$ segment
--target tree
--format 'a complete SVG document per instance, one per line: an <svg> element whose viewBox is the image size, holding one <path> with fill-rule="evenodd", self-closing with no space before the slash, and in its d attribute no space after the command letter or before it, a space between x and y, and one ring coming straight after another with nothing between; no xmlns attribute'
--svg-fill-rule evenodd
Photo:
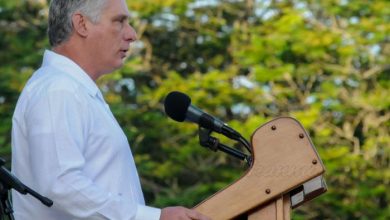
<svg viewBox="0 0 390 220"><path fill-rule="evenodd" d="M46 4L38 1L10 1L0 0L0 58L1 62L0 69L0 116L1 120L0 129L0 155L6 157L10 154L10 138L12 114L18 97L27 79L40 64L41 55L43 52L43 48L48 44L45 36L46 30Z"/></svg>
<svg viewBox="0 0 390 220"><path fill-rule="evenodd" d="M367 1L355 0L306 1L300 0L269 0L265 1L245 0L220 1L186 0L155 1L151 0L132 0L127 2L132 12L131 22L137 31L140 40L132 46L132 54L122 69L101 79L99 83L118 120L128 136L142 180L147 201L159 207L175 204L192 206L238 178L246 169L245 164L220 152L214 153L199 146L196 126L188 123L176 123L166 117L163 108L164 97L173 89L189 94L193 104L220 118L248 138L256 127L273 118L284 115L292 116L298 119L308 131L326 167L326 179L329 189L327 193L295 210L293 219L386 219L390 217L389 200L390 164L390 101L389 97L390 55L390 3L385 0ZM9 152L9 133L12 110L19 92L26 79L39 64L43 47L47 47L47 41L44 35L47 4L36 1L0 1L0 33L1 58L0 109L2 121L0 141L2 152ZM223 143L244 150L241 146L223 137L218 136Z"/></svg>

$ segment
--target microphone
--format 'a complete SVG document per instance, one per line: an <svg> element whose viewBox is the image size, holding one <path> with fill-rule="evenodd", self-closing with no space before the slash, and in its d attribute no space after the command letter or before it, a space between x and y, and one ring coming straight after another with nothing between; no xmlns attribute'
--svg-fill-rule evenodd
<svg viewBox="0 0 390 220"><path fill-rule="evenodd" d="M191 104L191 100L190 97L183 93L176 91L172 91L166 96L164 104L165 111L168 116L174 120L179 122L188 121L198 124L201 127L214 131L234 140L239 140L243 137L239 133L217 118L206 113Z"/></svg>

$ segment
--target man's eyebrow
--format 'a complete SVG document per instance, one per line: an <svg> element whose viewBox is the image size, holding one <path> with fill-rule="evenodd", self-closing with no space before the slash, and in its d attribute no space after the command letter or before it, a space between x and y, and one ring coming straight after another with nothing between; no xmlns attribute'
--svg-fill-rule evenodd
<svg viewBox="0 0 390 220"><path fill-rule="evenodd" d="M128 19L129 17L129 15L123 14L119 14L121 15L117 15L112 18L112 20L117 20Z"/></svg>

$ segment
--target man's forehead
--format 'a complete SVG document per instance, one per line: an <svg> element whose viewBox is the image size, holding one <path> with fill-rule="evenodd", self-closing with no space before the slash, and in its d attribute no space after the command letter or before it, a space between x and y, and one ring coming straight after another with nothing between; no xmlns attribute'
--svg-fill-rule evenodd
<svg viewBox="0 0 390 220"><path fill-rule="evenodd" d="M129 11L125 0L108 0L107 3L107 5L103 11L103 14L107 13L108 14L111 16L121 16L121 17L125 16L126 17L130 17L130 13Z"/></svg>

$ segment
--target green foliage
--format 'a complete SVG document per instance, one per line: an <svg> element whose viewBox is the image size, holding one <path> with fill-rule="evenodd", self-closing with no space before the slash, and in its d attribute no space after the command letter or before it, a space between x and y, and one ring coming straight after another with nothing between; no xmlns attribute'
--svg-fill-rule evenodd
<svg viewBox="0 0 390 220"><path fill-rule="evenodd" d="M166 94L174 89L191 95L192 103L227 122L248 138L259 125L277 116L288 115L297 118L309 132L326 167L326 179L329 189L327 193L293 211L295 219L390 219L390 136L390 59L390 5L387 0L365 1L360 0L302 1L262 1L248 0L244 1L156 0L129 0L128 4L132 14L131 22L139 34L139 41L133 48L133 53L122 69L102 78L99 82L113 110L129 139L141 177L148 203L161 207L178 204L192 206L238 178L246 169L244 164L219 152L214 153L199 146L196 126L188 123L176 123L165 116L162 103ZM45 36L47 5L44 1L0 1L0 92L0 113L2 121L0 128L0 153L9 155L11 116L18 94L30 74L39 66L43 50L48 44ZM223 143L245 150L226 138L218 136Z"/></svg>
<svg viewBox="0 0 390 220"><path fill-rule="evenodd" d="M46 5L44 4L32 1L0 1L0 58L1 62L0 69L0 116L1 120L0 129L0 155L4 157L8 157L10 153L10 139L12 114L18 97L27 79L31 75L35 68L39 66L43 49L47 41L45 35L46 29L46 25L44 13L46 9L42 8Z"/></svg>

